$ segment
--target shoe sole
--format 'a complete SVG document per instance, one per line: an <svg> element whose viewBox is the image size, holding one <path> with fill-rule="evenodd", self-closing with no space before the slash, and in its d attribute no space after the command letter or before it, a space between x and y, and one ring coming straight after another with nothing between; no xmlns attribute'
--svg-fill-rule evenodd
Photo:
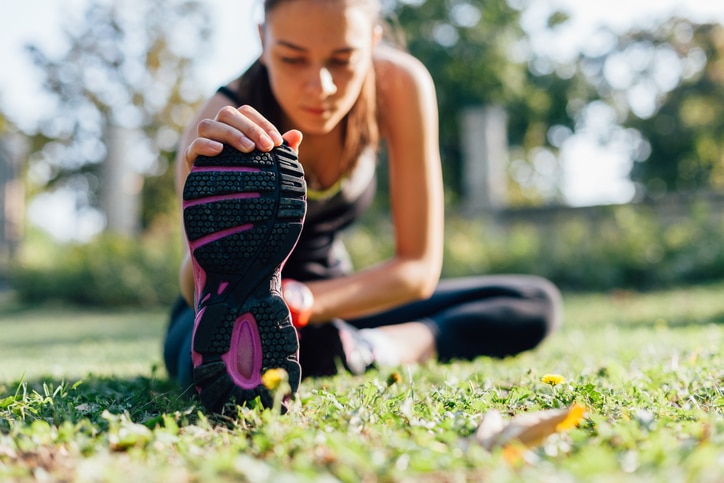
<svg viewBox="0 0 724 483"><path fill-rule="evenodd" d="M197 158L184 186L183 199L183 222L194 266L197 310L192 344L193 380L202 402L210 412L222 412L227 403L241 404L259 398L264 406L272 406L273 397L260 381L265 370L282 368L287 372L293 395L297 391L302 372L298 360L298 338L287 307L281 295L280 268L296 244L301 232L306 211L306 184L296 154L288 146L281 146L268 153L257 152L243 153L226 145L219 156Z"/></svg>

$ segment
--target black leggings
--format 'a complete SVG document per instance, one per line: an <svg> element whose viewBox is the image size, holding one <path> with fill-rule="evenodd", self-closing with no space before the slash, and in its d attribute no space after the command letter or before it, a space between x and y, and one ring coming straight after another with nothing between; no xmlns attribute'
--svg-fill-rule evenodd
<svg viewBox="0 0 724 483"><path fill-rule="evenodd" d="M554 285L542 278L524 275L498 275L441 280L433 295L428 299L404 305L380 314L348 321L357 328L370 328L410 321L425 322L434 332L438 358L443 361L454 359L470 359L480 356L503 357L516 354L535 347L560 324L561 318L560 294Z"/></svg>
<svg viewBox="0 0 724 483"><path fill-rule="evenodd" d="M470 359L480 356L503 357L517 354L535 347L549 334L559 326L561 321L560 294L554 285L540 277L524 275L496 275L442 280L431 298L407 304L380 314L347 321L356 328L371 328L413 321L423 322L429 326L435 335L436 349L439 360ZM194 317L193 309L180 297L171 311L171 319L164 346L164 358L169 374L178 380L182 387L191 386L191 341Z"/></svg>

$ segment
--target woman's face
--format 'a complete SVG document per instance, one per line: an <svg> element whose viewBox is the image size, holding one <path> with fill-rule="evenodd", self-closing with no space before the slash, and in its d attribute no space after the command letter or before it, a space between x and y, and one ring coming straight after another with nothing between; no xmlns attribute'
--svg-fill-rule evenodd
<svg viewBox="0 0 724 483"><path fill-rule="evenodd" d="M263 50L261 60L268 69L272 91L293 127L311 135L328 133L334 129L355 103L372 62L372 49L379 36L370 16L363 8L347 1L294 0L281 3L267 15L266 22L261 31Z"/></svg>

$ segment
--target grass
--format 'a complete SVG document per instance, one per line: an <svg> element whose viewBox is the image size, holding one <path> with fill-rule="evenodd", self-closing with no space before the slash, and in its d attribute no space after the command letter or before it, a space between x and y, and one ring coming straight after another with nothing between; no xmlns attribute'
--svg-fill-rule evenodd
<svg viewBox="0 0 724 483"><path fill-rule="evenodd" d="M236 418L206 417L194 398L183 397L167 378L161 364L161 341L166 319L164 311L90 312L58 307L30 308L6 306L0 312L0 480L21 481L398 481L402 482L511 481L607 481L724 482L724 298L724 283L642 294L629 292L566 296L566 326L535 351L502 361L489 359L377 371L358 377L346 375L304 382L287 415L253 408L240 408ZM576 429L551 437L524 460L510 460L503 451L489 453L470 441L485 412L495 408L508 418L526 411L568 406L574 401L588 408L588 415ZM546 373L562 374L567 382L553 387L540 381Z"/></svg>

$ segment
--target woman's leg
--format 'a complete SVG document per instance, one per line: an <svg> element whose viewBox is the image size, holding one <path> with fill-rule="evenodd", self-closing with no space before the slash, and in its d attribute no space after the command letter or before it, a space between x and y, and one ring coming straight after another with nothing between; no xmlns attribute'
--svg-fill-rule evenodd
<svg viewBox="0 0 724 483"><path fill-rule="evenodd" d="M177 381L182 389L186 389L192 386L192 373L191 346L195 313L184 298L180 296L172 307L169 324L164 342L164 361L169 376Z"/></svg>
<svg viewBox="0 0 724 483"><path fill-rule="evenodd" d="M420 363L424 362L436 355L436 343L435 336L436 332L428 323L416 322L405 323L383 326L376 329L363 329L366 336L375 341L374 332L379 330L383 335L384 339L371 345L378 347L388 345L388 350L381 350L382 354L378 354L379 364L385 362L384 356L389 363L405 364Z"/></svg>
<svg viewBox="0 0 724 483"><path fill-rule="evenodd" d="M398 350L401 362L422 361L431 354L430 339L434 340L434 349L439 359L444 361L457 358L469 359L482 355L501 357L515 354L535 347L560 324L561 318L560 294L554 285L541 277L522 275L501 275L442 280L437 290L429 299L411 303L375 316L349 321L357 328L378 328L383 331Z"/></svg>

